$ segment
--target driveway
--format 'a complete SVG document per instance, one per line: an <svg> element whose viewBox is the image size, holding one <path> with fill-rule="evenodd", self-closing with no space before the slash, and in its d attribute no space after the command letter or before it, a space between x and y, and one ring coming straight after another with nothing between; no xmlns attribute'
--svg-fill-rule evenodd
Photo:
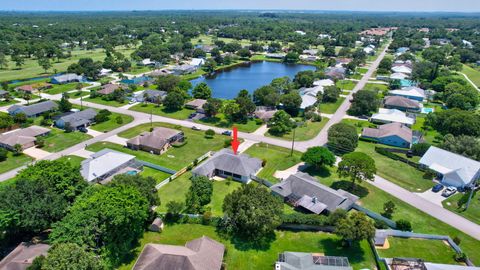
<svg viewBox="0 0 480 270"><path fill-rule="evenodd" d="M414 193L421 197L427 200L440 206L442 206L442 201L443 201L448 198L446 198L441 195L442 193L442 191L435 193L430 189L422 193Z"/></svg>
<svg viewBox="0 0 480 270"><path fill-rule="evenodd" d="M92 154L93 154L95 153L84 149L79 149L81 150L78 150L70 154L73 155L78 156L86 159L90 158Z"/></svg>
<svg viewBox="0 0 480 270"><path fill-rule="evenodd" d="M93 137L97 137L105 133L94 130L90 128L87 128L87 132L88 130L87 134Z"/></svg>
<svg viewBox="0 0 480 270"><path fill-rule="evenodd" d="M124 146L126 146L126 141L127 143L128 139L120 137L116 135L114 135L102 140L105 141L117 144Z"/></svg>
<svg viewBox="0 0 480 270"><path fill-rule="evenodd" d="M25 154L32 157L37 160L42 159L50 155L51 155L51 153L35 147L31 147L31 148L26 149L22 152Z"/></svg>

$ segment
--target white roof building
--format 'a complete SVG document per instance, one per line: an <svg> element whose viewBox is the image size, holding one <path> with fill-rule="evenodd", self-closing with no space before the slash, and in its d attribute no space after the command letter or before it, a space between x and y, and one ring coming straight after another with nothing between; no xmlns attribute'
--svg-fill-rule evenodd
<svg viewBox="0 0 480 270"><path fill-rule="evenodd" d="M419 161L419 163L440 174L444 184L457 187L462 187L470 185L476 180L480 178L480 162L471 159L458 154L447 151L437 147L431 146Z"/></svg>
<svg viewBox="0 0 480 270"><path fill-rule="evenodd" d="M81 175L89 182L105 179L121 169L126 168L130 164L132 164L135 160L135 156L116 151L109 149L104 149L92 155L90 159L84 160L81 164Z"/></svg>
<svg viewBox="0 0 480 270"><path fill-rule="evenodd" d="M391 71L395 73L403 73L409 75L412 73L412 69L410 67L406 66L395 66L391 68Z"/></svg>
<svg viewBox="0 0 480 270"><path fill-rule="evenodd" d="M372 122L383 123L401 123L406 125L409 126L413 125L415 123L415 119L408 117L407 117L406 113L396 109L390 109L380 108L378 113L372 115L371 120Z"/></svg>
<svg viewBox="0 0 480 270"><path fill-rule="evenodd" d="M313 106L317 101L317 96L318 92L323 93L324 89L324 87L328 86L332 86L335 84L333 80L329 79L326 79L322 80L318 80L313 83L314 86L309 88L304 88L300 89L300 94L302 98L302 102L300 108L303 109L308 108L306 107Z"/></svg>
<svg viewBox="0 0 480 270"><path fill-rule="evenodd" d="M295 33L303 36L304 35L306 35L306 32L298 30L296 31L295 32Z"/></svg>
<svg viewBox="0 0 480 270"><path fill-rule="evenodd" d="M329 79L324 79L320 80L314 81L313 85L316 86L323 86L321 87L331 86L335 85L335 82L333 80Z"/></svg>
<svg viewBox="0 0 480 270"><path fill-rule="evenodd" d="M100 76L106 76L112 72L112 71L113 70L109 69L102 68L99 73Z"/></svg>
<svg viewBox="0 0 480 270"><path fill-rule="evenodd" d="M137 64L141 65L146 66L152 65L156 65L156 62L151 60L150 58L147 58L142 60Z"/></svg>
<svg viewBox="0 0 480 270"><path fill-rule="evenodd" d="M204 63L205 65L205 59L199 58L194 58L190 61L190 65L192 66L199 67L203 65Z"/></svg>
<svg viewBox="0 0 480 270"><path fill-rule="evenodd" d="M394 73L390 75L390 79L395 80L400 80L408 78L408 75L407 75L403 73Z"/></svg>
<svg viewBox="0 0 480 270"><path fill-rule="evenodd" d="M426 98L425 90L418 87L413 86L411 87L407 87L400 89L389 91L390 95L401 96L411 99L422 101Z"/></svg>
<svg viewBox="0 0 480 270"><path fill-rule="evenodd" d="M366 47L362 50L368 55L375 53L375 50L369 46L367 47Z"/></svg>

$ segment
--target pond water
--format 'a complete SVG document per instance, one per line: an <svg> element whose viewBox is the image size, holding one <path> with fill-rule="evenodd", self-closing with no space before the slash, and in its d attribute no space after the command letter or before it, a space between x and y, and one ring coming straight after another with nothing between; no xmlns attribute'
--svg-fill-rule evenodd
<svg viewBox="0 0 480 270"><path fill-rule="evenodd" d="M315 70L315 66L293 64L289 64L263 61L261 62L256 62L235 67L231 69L218 72L213 75L208 77L204 76L191 81L192 85L194 86L202 82L207 83L212 90L212 96L216 98L231 99L235 98L240 90L245 89L251 93L259 87L269 84L273 79L286 76L289 76L292 80L297 72L305 70Z"/></svg>

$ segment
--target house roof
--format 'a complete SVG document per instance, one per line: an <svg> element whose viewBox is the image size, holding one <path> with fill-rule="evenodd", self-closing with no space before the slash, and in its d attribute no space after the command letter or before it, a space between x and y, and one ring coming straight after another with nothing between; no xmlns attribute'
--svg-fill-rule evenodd
<svg viewBox="0 0 480 270"><path fill-rule="evenodd" d="M120 152L109 149L104 149L92 155L89 159L82 161L81 166L81 175L89 182L90 182L106 174L135 159L135 156L130 155Z"/></svg>
<svg viewBox="0 0 480 270"><path fill-rule="evenodd" d="M404 96L415 97L424 98L426 97L425 92L426 91L421 88L413 86L410 87L407 87L400 89L390 91L390 94L400 96Z"/></svg>
<svg viewBox="0 0 480 270"><path fill-rule="evenodd" d="M26 106L19 105L15 105L11 106L8 110L9 113L16 113L19 111L25 113L25 115L30 116L37 115L45 112L54 110L58 108L58 104L56 102L48 100L48 101L41 102L34 104Z"/></svg>
<svg viewBox="0 0 480 270"><path fill-rule="evenodd" d="M319 183L315 178L305 173L300 172L290 175L288 178L281 182L272 186L271 190L277 194L285 198L292 198L298 202L295 203L319 215L325 209L332 212L339 208L344 209L349 209L358 198L354 195L342 190L335 190Z"/></svg>
<svg viewBox="0 0 480 270"><path fill-rule="evenodd" d="M353 270L349 263L348 258L344 257L328 256L321 256L316 254L300 252L287 252L280 254L279 259L276 264L276 265L280 267L275 269L282 270Z"/></svg>
<svg viewBox="0 0 480 270"><path fill-rule="evenodd" d="M35 258L41 255L46 256L50 246L45 244L31 244L23 242L19 245L2 260L0 262L0 270L24 270L28 268L32 263Z"/></svg>
<svg viewBox="0 0 480 270"><path fill-rule="evenodd" d="M156 149L162 149L167 142L173 137L182 132L177 130L161 127L157 127L151 132L144 132L137 136L128 140L126 144L140 145Z"/></svg>
<svg viewBox="0 0 480 270"><path fill-rule="evenodd" d="M145 90L142 94L143 95L147 94L149 98L160 97L166 96L167 94L167 92L158 90L148 89L149 90Z"/></svg>
<svg viewBox="0 0 480 270"><path fill-rule="evenodd" d="M428 150L422 157L419 162L419 163L429 167L431 169L440 173L456 178L460 180L467 185L480 176L480 162L471 159L455 153L450 152L434 146L431 146Z"/></svg>
<svg viewBox="0 0 480 270"><path fill-rule="evenodd" d="M371 115L371 119L375 121L388 122L396 122L409 125L413 125L415 121L413 118L407 117L405 113L399 110L395 109L390 109L380 108L378 113Z"/></svg>
<svg viewBox="0 0 480 270"><path fill-rule="evenodd" d="M82 81L83 79L83 77L79 75L72 73L68 73L70 74L65 74L53 77L53 79L57 81L58 82L63 82L78 81Z"/></svg>
<svg viewBox="0 0 480 270"><path fill-rule="evenodd" d="M4 133L0 135L0 143L6 145L13 147L17 144L24 145L36 141L36 137L42 135L49 133L50 129L37 126L32 126L23 129L19 129Z"/></svg>
<svg viewBox="0 0 480 270"><path fill-rule="evenodd" d="M412 143L413 133L411 129L407 127L400 123L391 123L382 125L377 128L364 128L362 132L362 137L379 138L383 138L391 136L397 136L409 143Z"/></svg>
<svg viewBox="0 0 480 270"><path fill-rule="evenodd" d="M205 59L201 58L194 58L190 61L190 65L195 66L200 66L204 64L205 63Z"/></svg>
<svg viewBox="0 0 480 270"><path fill-rule="evenodd" d="M400 80L408 78L408 75L407 75L403 73L393 73L390 75L390 79L395 80Z"/></svg>
<svg viewBox="0 0 480 270"><path fill-rule="evenodd" d="M346 73L346 69L342 67L330 67L326 69L325 74L327 77L334 78L342 78L344 77Z"/></svg>
<svg viewBox="0 0 480 270"><path fill-rule="evenodd" d="M412 73L412 69L409 67L405 66L401 65L403 66L395 66L391 68L391 71L395 73L399 73L410 74Z"/></svg>
<svg viewBox="0 0 480 270"><path fill-rule="evenodd" d="M185 104L185 106L195 108L202 108L203 106L207 101L208 100L202 99L195 99L191 101L190 101Z"/></svg>
<svg viewBox="0 0 480 270"><path fill-rule="evenodd" d="M224 245L204 235L203 237L187 242L185 246L180 246L156 244L147 244L140 255L132 269L135 270L171 270L175 269L190 270L220 270L222 266L222 262L225 249Z"/></svg>
<svg viewBox="0 0 480 270"><path fill-rule="evenodd" d="M425 262L424 264L427 270L480 270L480 267L475 267L463 265L459 265L443 264L439 264L435 263Z"/></svg>
<svg viewBox="0 0 480 270"><path fill-rule="evenodd" d="M192 170L193 174L205 175L209 174L216 169L217 169L233 173L238 175L250 177L250 175L255 174L262 166L262 160L255 158L253 158L245 154L240 154L236 155L229 149L222 149L214 154L212 157Z"/></svg>
<svg viewBox="0 0 480 270"><path fill-rule="evenodd" d="M0 96L2 96L10 92L4 90L0 90Z"/></svg>
<svg viewBox="0 0 480 270"><path fill-rule="evenodd" d="M18 90L26 92L33 92L37 90L37 89L32 86L34 85L23 85L16 88L16 90Z"/></svg>
<svg viewBox="0 0 480 270"><path fill-rule="evenodd" d="M258 110L254 112L254 115L258 118L264 120L262 121L267 121L271 119L277 111L278 110L274 109L272 110Z"/></svg>
<svg viewBox="0 0 480 270"><path fill-rule="evenodd" d="M104 84L101 89L97 91L97 93L105 95L107 95L111 94L116 90L121 88L121 86L117 84Z"/></svg>
<svg viewBox="0 0 480 270"><path fill-rule="evenodd" d="M384 104L388 106L392 106L404 108L409 109L420 109L420 105L418 101L413 100L406 98L402 96L388 96L384 98Z"/></svg>
<svg viewBox="0 0 480 270"><path fill-rule="evenodd" d="M60 120L70 124L71 127L76 127L88 124L93 121L93 120L97 114L97 112L93 109L90 108L85 110L76 112L60 117L57 121Z"/></svg>

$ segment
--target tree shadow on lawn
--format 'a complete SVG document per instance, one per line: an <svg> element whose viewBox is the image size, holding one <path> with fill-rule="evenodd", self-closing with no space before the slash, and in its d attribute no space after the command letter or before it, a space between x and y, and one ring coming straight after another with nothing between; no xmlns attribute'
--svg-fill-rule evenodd
<svg viewBox="0 0 480 270"><path fill-rule="evenodd" d="M220 128L229 128L236 124L247 124L248 122L249 121L233 122L217 117L206 117L201 119L200 118L200 122L213 125Z"/></svg>
<svg viewBox="0 0 480 270"><path fill-rule="evenodd" d="M337 190L340 189L347 191L361 198L366 197L369 193L369 189L356 183L355 186L352 186L352 182L344 180L340 180L333 183L330 187Z"/></svg>
<svg viewBox="0 0 480 270"><path fill-rule="evenodd" d="M331 173L329 169L325 167L316 168L313 166L307 166L303 168L299 168L299 170L303 171L314 177L327 178L331 176Z"/></svg>
<svg viewBox="0 0 480 270"><path fill-rule="evenodd" d="M274 232L272 232L267 235L259 239L251 240L252 239L247 239L241 236L234 235L229 238L231 243L234 245L237 250L242 251L254 250L261 251L267 251L271 248L271 243L275 241L276 240L276 236Z"/></svg>
<svg viewBox="0 0 480 270"><path fill-rule="evenodd" d="M353 243L352 246L346 246L342 245L342 240L338 239L326 238L328 239L323 239L319 241L319 245L323 248L325 256L339 256L348 257L350 264L360 263L365 261L365 253L358 242Z"/></svg>

